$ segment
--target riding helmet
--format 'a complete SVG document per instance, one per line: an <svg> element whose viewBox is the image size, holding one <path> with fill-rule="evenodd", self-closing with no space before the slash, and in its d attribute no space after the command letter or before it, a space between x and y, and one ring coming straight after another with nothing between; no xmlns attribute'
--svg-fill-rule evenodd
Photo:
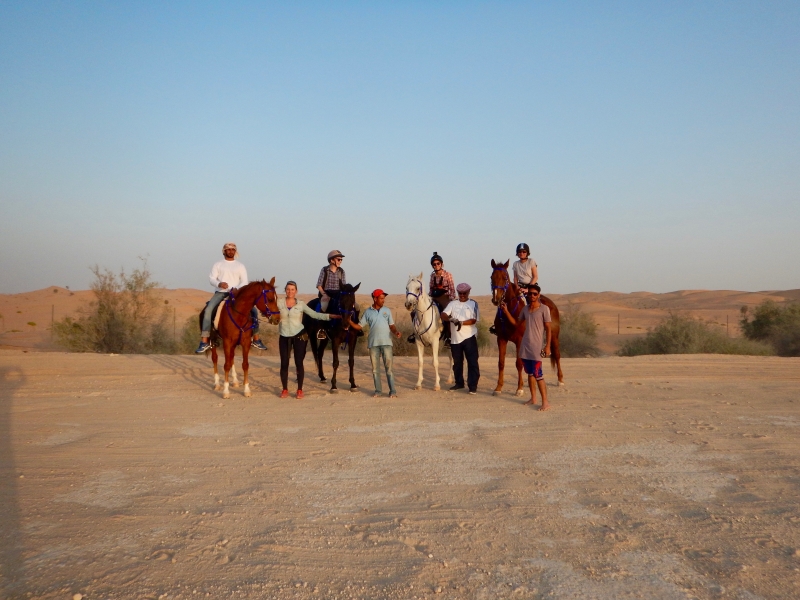
<svg viewBox="0 0 800 600"><path fill-rule="evenodd" d="M443 259L435 250L430 260L432 266L433 262L438 260L439 261L443 264Z"/></svg>
<svg viewBox="0 0 800 600"><path fill-rule="evenodd" d="M527 252L529 256L530 254L530 250L528 244L524 243L521 243L517 245L515 254L518 254L521 250Z"/></svg>
<svg viewBox="0 0 800 600"><path fill-rule="evenodd" d="M344 258L344 255L338 250L333 250L328 253L327 258L329 262L333 259L336 258L340 258L338 257Z"/></svg>

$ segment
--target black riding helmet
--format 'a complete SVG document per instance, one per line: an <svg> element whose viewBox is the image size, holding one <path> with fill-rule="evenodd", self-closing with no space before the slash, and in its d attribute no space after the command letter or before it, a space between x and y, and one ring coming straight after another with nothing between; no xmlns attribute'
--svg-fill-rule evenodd
<svg viewBox="0 0 800 600"><path fill-rule="evenodd" d="M430 260L431 265L433 265L433 262L438 260L439 261L443 264L443 259L435 250Z"/></svg>
<svg viewBox="0 0 800 600"><path fill-rule="evenodd" d="M527 252L529 256L530 254L530 250L528 244L524 243L521 243L517 245L515 254L518 254L521 250Z"/></svg>

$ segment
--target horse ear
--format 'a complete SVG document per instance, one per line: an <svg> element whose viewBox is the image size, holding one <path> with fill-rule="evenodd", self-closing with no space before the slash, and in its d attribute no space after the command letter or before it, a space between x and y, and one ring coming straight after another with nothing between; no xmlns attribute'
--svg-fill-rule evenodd
<svg viewBox="0 0 800 600"><path fill-rule="evenodd" d="M419 277L418 277L421 281L423 278L423 272L420 272Z"/></svg>
<svg viewBox="0 0 800 600"><path fill-rule="evenodd" d="M491 266L494 268L496 268L497 264L496 266L496 262L493 258L491 261Z"/></svg>
<svg viewBox="0 0 800 600"><path fill-rule="evenodd" d="M275 277L273 276L270 281L269 284L273 287L274 287L275 281Z"/></svg>
<svg viewBox="0 0 800 600"><path fill-rule="evenodd" d="M358 290L361 284L361 282L360 282L355 286L354 285L353 290L354 292Z"/></svg>
<svg viewBox="0 0 800 600"><path fill-rule="evenodd" d="M503 264L503 268L505 268L507 269L509 265L510 261L510 259L508 260Z"/></svg>

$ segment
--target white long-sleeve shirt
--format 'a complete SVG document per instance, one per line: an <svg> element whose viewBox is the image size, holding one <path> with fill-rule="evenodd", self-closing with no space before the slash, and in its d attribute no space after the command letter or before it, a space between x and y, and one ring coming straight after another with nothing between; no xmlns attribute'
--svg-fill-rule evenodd
<svg viewBox="0 0 800 600"><path fill-rule="evenodd" d="M213 265L209 278L211 285L215 287L215 291L228 291L232 288L240 288L248 284L248 278L246 269L242 263L237 260L227 261L229 260L221 260ZM220 282L224 282L228 284L227 290L219 287Z"/></svg>

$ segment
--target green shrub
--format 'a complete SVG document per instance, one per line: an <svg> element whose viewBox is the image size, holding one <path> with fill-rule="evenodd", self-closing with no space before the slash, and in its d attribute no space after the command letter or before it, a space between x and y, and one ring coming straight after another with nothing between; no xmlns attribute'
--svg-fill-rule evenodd
<svg viewBox="0 0 800 600"><path fill-rule="evenodd" d="M747 307L742 307L742 315L740 321L740 327L743 333L748 339L767 342L773 346L777 354L781 356L800 356L800 304L796 303L780 306L772 300L765 300L753 310L753 319L749 318L749 311Z"/></svg>
<svg viewBox="0 0 800 600"><path fill-rule="evenodd" d="M82 307L77 318L67 317L54 323L54 332L57 342L64 347L74 351L112 353L173 353L176 345L171 332L170 319L171 314L161 302L156 291L158 284L152 280L146 261L142 258L142 267L127 275L123 270L117 275L107 269L102 270L97 266L91 268L95 278L91 286L95 299L86 306Z"/></svg>
<svg viewBox="0 0 800 600"><path fill-rule="evenodd" d="M724 334L701 321L684 315L671 314L642 338L626 341L617 353L621 356L633 356L645 354L696 354L700 353L717 354L766 355L773 354L772 348L766 343L740 338L729 338Z"/></svg>
<svg viewBox="0 0 800 600"><path fill-rule="evenodd" d="M597 356L601 354L597 345L598 327L592 314L582 312L577 305L569 304L565 310L560 314L560 327L559 338L561 353L563 357L576 357Z"/></svg>

